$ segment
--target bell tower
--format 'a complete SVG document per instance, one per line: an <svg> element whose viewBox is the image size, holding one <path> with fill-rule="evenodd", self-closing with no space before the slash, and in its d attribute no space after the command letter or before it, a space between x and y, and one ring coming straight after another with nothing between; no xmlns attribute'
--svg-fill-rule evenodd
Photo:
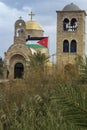
<svg viewBox="0 0 87 130"><path fill-rule="evenodd" d="M17 19L16 23L15 21L15 26L14 39L14 44L25 44L26 38L26 32L25 34L26 25L24 20L22 20L21 16L18 21Z"/></svg>
<svg viewBox="0 0 87 130"><path fill-rule="evenodd" d="M70 4L65 6L62 11L56 11L57 15L57 42L56 47L57 45L56 56L57 66L59 69L63 69L66 65L71 64L73 65L75 63L75 59L78 55L82 57L83 57L84 61L85 59L85 21L86 13L85 11L80 9L79 7L72 3Z"/></svg>

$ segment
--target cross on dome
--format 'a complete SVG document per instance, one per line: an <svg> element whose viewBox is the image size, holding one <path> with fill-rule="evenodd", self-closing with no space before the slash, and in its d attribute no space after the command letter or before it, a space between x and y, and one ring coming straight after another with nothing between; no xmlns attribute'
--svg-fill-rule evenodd
<svg viewBox="0 0 87 130"><path fill-rule="evenodd" d="M29 14L31 18L30 20L32 21L32 16L36 15L32 13L34 12L30 11L32 12Z"/></svg>

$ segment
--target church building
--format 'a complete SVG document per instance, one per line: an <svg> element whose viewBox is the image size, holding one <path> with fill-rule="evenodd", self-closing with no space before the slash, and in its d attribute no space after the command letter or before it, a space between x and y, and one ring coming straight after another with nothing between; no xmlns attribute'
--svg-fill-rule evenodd
<svg viewBox="0 0 87 130"><path fill-rule="evenodd" d="M86 26L85 22L86 14L85 10L81 10L78 6L72 3L67 5L61 10L57 11L56 10L57 16L57 25L56 44L56 65L59 71L60 70L64 70L66 67L71 65L72 66L74 65L76 61L74 60L79 56L81 56L85 62L85 46L86 42L85 35L86 34L85 29ZM14 42L8 49L6 53L5 51L5 78L22 78L25 74L25 72L28 72L29 66L29 55L33 54L32 53L32 49L35 49L36 52L38 50L42 52L40 53L45 53L47 57L49 55L48 48L46 47L44 48L41 46L26 44L29 39L33 39L34 38L38 39L44 37L44 31L38 22L32 20L32 16L35 15L31 12L30 14L31 18L29 21L25 22L21 17L15 22L14 29Z"/></svg>
<svg viewBox="0 0 87 130"><path fill-rule="evenodd" d="M35 15L31 12L29 15L31 16L31 19L29 21L25 22L21 17L15 22L14 29L14 42L8 49L6 53L5 51L5 70L4 75L5 73L4 77L7 78L13 79L14 78L21 78L26 74L24 73L30 70L28 70L29 68L29 57L32 53L32 47L34 46L34 49L41 51L41 53L46 53L44 54L48 55L48 48L44 48L40 46L41 45L36 46L32 45L31 47L27 45L26 46L27 40L27 39L38 38L36 39L43 37L44 37L44 31L38 22L37 22L33 20L32 21L32 16Z"/></svg>
<svg viewBox="0 0 87 130"><path fill-rule="evenodd" d="M57 66L59 69L60 70L62 69L63 70L66 66L71 65L73 65L75 63L75 59L77 56L81 56L83 59L84 61L85 59L85 43L86 45L85 36L86 32L85 31L85 27L86 23L85 25L86 12L83 10L82 10L76 5L72 3L67 5L61 10L60 11L56 11L57 15L57 34L56 51L56 58Z"/></svg>

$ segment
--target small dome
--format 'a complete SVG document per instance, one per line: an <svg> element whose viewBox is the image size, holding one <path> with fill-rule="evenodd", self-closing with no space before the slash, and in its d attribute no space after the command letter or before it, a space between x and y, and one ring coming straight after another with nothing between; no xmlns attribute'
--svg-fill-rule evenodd
<svg viewBox="0 0 87 130"><path fill-rule="evenodd" d="M37 30L42 30L43 31L42 27L40 26L38 22L30 20L31 21L26 22L26 29Z"/></svg>
<svg viewBox="0 0 87 130"><path fill-rule="evenodd" d="M78 6L72 3L67 5L63 8L63 11L77 11L81 10Z"/></svg>

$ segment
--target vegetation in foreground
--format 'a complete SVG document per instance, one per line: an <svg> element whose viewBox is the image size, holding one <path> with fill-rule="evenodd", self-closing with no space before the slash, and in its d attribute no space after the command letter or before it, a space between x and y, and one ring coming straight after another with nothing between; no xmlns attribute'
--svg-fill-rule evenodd
<svg viewBox="0 0 87 130"><path fill-rule="evenodd" d="M36 66L34 67L33 65L33 71L30 73L29 74L27 79L18 79L10 81L6 83L1 83L0 86L0 130L87 130L87 88L86 90L87 84L87 69L86 65L81 64L80 68L81 68L79 72L72 68L72 69L68 70L61 76L57 73L57 69L51 76L43 72L45 71L41 71L43 66L39 64L36 68Z"/></svg>

